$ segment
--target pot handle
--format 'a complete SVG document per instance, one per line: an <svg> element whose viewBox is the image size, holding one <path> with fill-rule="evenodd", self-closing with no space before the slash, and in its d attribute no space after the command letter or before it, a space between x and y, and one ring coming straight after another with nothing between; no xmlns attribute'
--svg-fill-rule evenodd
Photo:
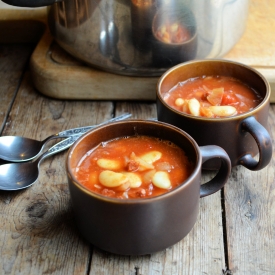
<svg viewBox="0 0 275 275"><path fill-rule="evenodd" d="M54 3L64 1L62 0L1 0L7 4L14 6L23 7L39 7L48 6L54 4Z"/></svg>
<svg viewBox="0 0 275 275"><path fill-rule="evenodd" d="M202 163L203 163L208 160L214 158L219 158L221 161L221 165L218 172L215 177L208 182L201 185L200 192L200 196L201 198L212 194L218 191L224 186L228 179L231 171L231 162L229 157L225 150L218 146L214 145L209 145L205 146L199 146L202 157Z"/></svg>
<svg viewBox="0 0 275 275"><path fill-rule="evenodd" d="M264 168L270 162L272 155L272 143L271 138L268 132L263 125L260 124L255 118L256 117L250 116L252 117L248 117L242 121L241 126L241 130L249 133L252 135L256 142L259 150L259 159L258 161L253 158L250 154L247 154L243 156L239 159L238 164L242 165L248 169L254 171L256 171Z"/></svg>

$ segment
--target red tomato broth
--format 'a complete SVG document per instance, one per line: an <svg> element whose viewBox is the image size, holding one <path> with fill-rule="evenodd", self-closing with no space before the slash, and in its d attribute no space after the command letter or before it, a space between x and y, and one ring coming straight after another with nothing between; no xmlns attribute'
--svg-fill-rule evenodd
<svg viewBox="0 0 275 275"><path fill-rule="evenodd" d="M190 175L194 169L194 164L189 160L184 151L174 144L168 141L146 136L135 136L131 137L120 138L103 143L93 149L83 156L74 172L74 175L81 184L90 190L94 192L105 196L124 199L148 198L160 195L170 191L183 183ZM107 170L98 165L97 161L103 158L111 160L115 160L119 162L119 168L112 169L112 171L119 173L129 172L129 169L143 180L141 184L138 188L126 188L126 190L121 190L121 186L117 187L106 187L99 182L100 173ZM137 157L139 157L151 151L157 151L161 153L161 158L153 162L154 169L148 169L141 171L134 166L134 168L130 165L129 158L133 151ZM170 168L164 171L168 173L171 184L170 188L160 188L154 185L149 177L157 171L163 170L163 168Z"/></svg>
<svg viewBox="0 0 275 275"><path fill-rule="evenodd" d="M179 111L192 115L192 113L188 107L188 101L195 98L200 104L199 116L209 117L213 118L224 117L208 112L210 106L232 106L237 110L233 115L244 113L249 111L256 107L263 99L259 93L237 79L232 77L222 76L204 76L189 79L185 81L180 82L163 95L163 99L167 102L167 104ZM180 98L186 102L182 105L176 106L176 100Z"/></svg>

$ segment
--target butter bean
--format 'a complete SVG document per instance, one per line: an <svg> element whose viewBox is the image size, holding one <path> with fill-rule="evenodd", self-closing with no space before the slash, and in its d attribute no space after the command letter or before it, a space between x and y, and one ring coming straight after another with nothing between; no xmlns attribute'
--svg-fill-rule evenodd
<svg viewBox="0 0 275 275"><path fill-rule="evenodd" d="M142 181L139 175L136 174L131 172L123 172L124 175L126 175L128 179L130 184L130 188L137 188L141 186L142 182Z"/></svg>
<svg viewBox="0 0 275 275"><path fill-rule="evenodd" d="M99 176L99 181L103 186L108 187L116 187L120 186L130 180L128 178L126 175L108 170L104 170L106 171L102 171Z"/></svg>
<svg viewBox="0 0 275 275"><path fill-rule="evenodd" d="M168 173L163 171L157 171L154 175L152 179L152 183L157 187L164 189L169 189L171 186L171 184Z"/></svg>
<svg viewBox="0 0 275 275"><path fill-rule="evenodd" d="M189 100L188 105L190 113L195 116L199 116L200 114L200 105L199 101L195 98L193 98Z"/></svg>
<svg viewBox="0 0 275 275"><path fill-rule="evenodd" d="M122 167L121 166L120 162L116 160L107 159L103 158L99 159L97 161L98 166L99 166L104 169L111 170L117 170Z"/></svg>
<svg viewBox="0 0 275 275"><path fill-rule="evenodd" d="M175 105L179 107L183 105L185 102L185 100L181 98L177 98L175 101Z"/></svg>
<svg viewBox="0 0 275 275"><path fill-rule="evenodd" d="M162 153L158 151L152 151L150 152L149 152L141 156L140 158L146 162L150 164L151 164L160 159L162 155Z"/></svg>
<svg viewBox="0 0 275 275"><path fill-rule="evenodd" d="M150 169L154 169L154 166L152 164L147 162L141 158L137 156L136 156L134 152L132 152L130 156L130 160L132 160L138 163L138 170L142 171Z"/></svg>
<svg viewBox="0 0 275 275"><path fill-rule="evenodd" d="M210 106L209 108L210 110L214 115L223 117L235 115L237 112L236 108L232 106Z"/></svg>

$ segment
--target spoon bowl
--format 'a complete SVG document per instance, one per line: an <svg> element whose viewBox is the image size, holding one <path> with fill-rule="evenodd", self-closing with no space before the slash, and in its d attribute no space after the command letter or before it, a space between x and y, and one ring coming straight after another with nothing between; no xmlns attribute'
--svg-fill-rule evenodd
<svg viewBox="0 0 275 275"><path fill-rule="evenodd" d="M34 183L35 183L38 178L39 174L39 170L36 162L28 163L30 162L26 162L24 163L13 163L5 164L0 166L0 190L11 191L19 190L24 189L30 186Z"/></svg>
<svg viewBox="0 0 275 275"><path fill-rule="evenodd" d="M75 135L57 143L41 155L35 161L31 162L15 163L11 163L0 165L0 190L8 191L12 191L24 189L34 184L37 180L39 176L39 166L43 159L59 152L63 151L71 146L82 134L78 135Z"/></svg>
<svg viewBox="0 0 275 275"><path fill-rule="evenodd" d="M0 158L3 160L15 162L27 161L32 159L40 153L48 140L45 140L41 141L28 138L19 136L3 136L1 137L0 138Z"/></svg>

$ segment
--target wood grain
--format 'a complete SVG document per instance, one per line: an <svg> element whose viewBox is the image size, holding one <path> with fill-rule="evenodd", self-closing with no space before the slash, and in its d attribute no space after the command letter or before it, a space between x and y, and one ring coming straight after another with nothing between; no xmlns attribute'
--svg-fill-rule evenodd
<svg viewBox="0 0 275 275"><path fill-rule="evenodd" d="M247 170L243 167L236 167L232 170L232 174L228 183L225 187L225 204L226 226L228 249L229 269L236 275L248 274L255 275L264 275L275 274L275 264L274 260L275 250L275 233L274 229L275 221L275 210L274 206L275 200L275 183L274 174L275 160L273 155L271 162L267 167L260 171L255 172ZM274 121L275 107L272 103L269 118L270 132L274 147L274 132L275 126Z"/></svg>
<svg viewBox="0 0 275 275"><path fill-rule="evenodd" d="M271 87L271 95L270 102L275 103L275 50L274 52L275 44L275 1L271 0L251 0L246 30L238 43L234 46L232 50L225 55L224 58L243 63L253 67L263 74L269 82Z"/></svg>
<svg viewBox="0 0 275 275"><path fill-rule="evenodd" d="M243 35L240 40L225 56L226 58L244 63L252 66L261 67L265 66L275 68L275 53L274 49L275 45L275 18L274 14L275 10L275 2L272 0L251 0L250 2L249 13L247 21L246 29Z"/></svg>
<svg viewBox="0 0 275 275"><path fill-rule="evenodd" d="M4 46L0 45L0 80L1 78L0 93L1 97L0 104L0 133L1 133L5 124L10 120L7 120L13 99L16 95L21 79L25 67L33 50L33 45L29 44L24 45L14 45Z"/></svg>

